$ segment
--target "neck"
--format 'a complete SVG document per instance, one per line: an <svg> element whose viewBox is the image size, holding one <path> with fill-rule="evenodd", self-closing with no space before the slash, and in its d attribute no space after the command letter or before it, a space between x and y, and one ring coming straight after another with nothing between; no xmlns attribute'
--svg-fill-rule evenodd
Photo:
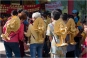
<svg viewBox="0 0 87 58"><path fill-rule="evenodd" d="M53 20L53 22L54 22L58 20Z"/></svg>
<svg viewBox="0 0 87 58"><path fill-rule="evenodd" d="M67 20L62 20L66 23L67 23Z"/></svg>

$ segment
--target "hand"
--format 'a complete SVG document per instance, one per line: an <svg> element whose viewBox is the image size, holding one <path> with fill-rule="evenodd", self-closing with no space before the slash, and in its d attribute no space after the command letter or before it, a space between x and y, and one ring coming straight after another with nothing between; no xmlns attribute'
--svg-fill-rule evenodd
<svg viewBox="0 0 87 58"><path fill-rule="evenodd" d="M25 31L24 34L27 34Z"/></svg>
<svg viewBox="0 0 87 58"><path fill-rule="evenodd" d="M52 40L53 39L50 39L50 43Z"/></svg>
<svg viewBox="0 0 87 58"><path fill-rule="evenodd" d="M52 41L52 37L50 35L49 37L50 43Z"/></svg>

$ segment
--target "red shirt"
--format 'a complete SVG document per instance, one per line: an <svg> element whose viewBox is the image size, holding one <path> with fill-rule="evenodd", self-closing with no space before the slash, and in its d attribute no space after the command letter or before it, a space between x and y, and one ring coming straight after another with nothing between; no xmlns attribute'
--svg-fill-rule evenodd
<svg viewBox="0 0 87 58"><path fill-rule="evenodd" d="M82 48L82 52L86 47L87 49L87 36L84 42ZM82 58L86 58L87 56L87 51L83 56L82 54Z"/></svg>
<svg viewBox="0 0 87 58"><path fill-rule="evenodd" d="M9 20L13 17L12 16L7 19L8 20Z"/></svg>
<svg viewBox="0 0 87 58"><path fill-rule="evenodd" d="M15 32L11 32L9 36L10 38L10 40L5 40L3 41L10 42L19 42L19 40L23 40L24 38L24 25L25 24L21 23L19 30ZM3 33L5 33L6 29L6 24L8 23L7 21L3 28Z"/></svg>

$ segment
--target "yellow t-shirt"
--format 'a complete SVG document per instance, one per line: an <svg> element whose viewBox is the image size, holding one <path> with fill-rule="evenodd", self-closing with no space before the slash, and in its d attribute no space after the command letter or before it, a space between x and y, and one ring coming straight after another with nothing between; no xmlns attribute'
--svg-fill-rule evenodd
<svg viewBox="0 0 87 58"><path fill-rule="evenodd" d="M81 19L80 19L77 24L77 26L82 26Z"/></svg>
<svg viewBox="0 0 87 58"><path fill-rule="evenodd" d="M86 35L83 31L82 34L81 34L83 38L86 38Z"/></svg>

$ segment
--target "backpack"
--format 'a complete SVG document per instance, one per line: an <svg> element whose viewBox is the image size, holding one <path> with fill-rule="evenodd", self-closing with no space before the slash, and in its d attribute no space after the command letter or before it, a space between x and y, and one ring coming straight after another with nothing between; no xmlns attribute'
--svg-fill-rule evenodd
<svg viewBox="0 0 87 58"><path fill-rule="evenodd" d="M10 40L10 38L8 37L11 32L16 32L20 27L20 22L21 24L19 17L17 16L13 16L11 19L6 22L6 29L5 34L0 35L2 36L0 37L5 38L8 40Z"/></svg>
<svg viewBox="0 0 87 58"><path fill-rule="evenodd" d="M39 17L39 18L36 19L33 24L34 31L35 31L38 37L39 38L36 38L34 39L40 43L43 43L45 38L45 35L46 27L45 23L43 19Z"/></svg>

